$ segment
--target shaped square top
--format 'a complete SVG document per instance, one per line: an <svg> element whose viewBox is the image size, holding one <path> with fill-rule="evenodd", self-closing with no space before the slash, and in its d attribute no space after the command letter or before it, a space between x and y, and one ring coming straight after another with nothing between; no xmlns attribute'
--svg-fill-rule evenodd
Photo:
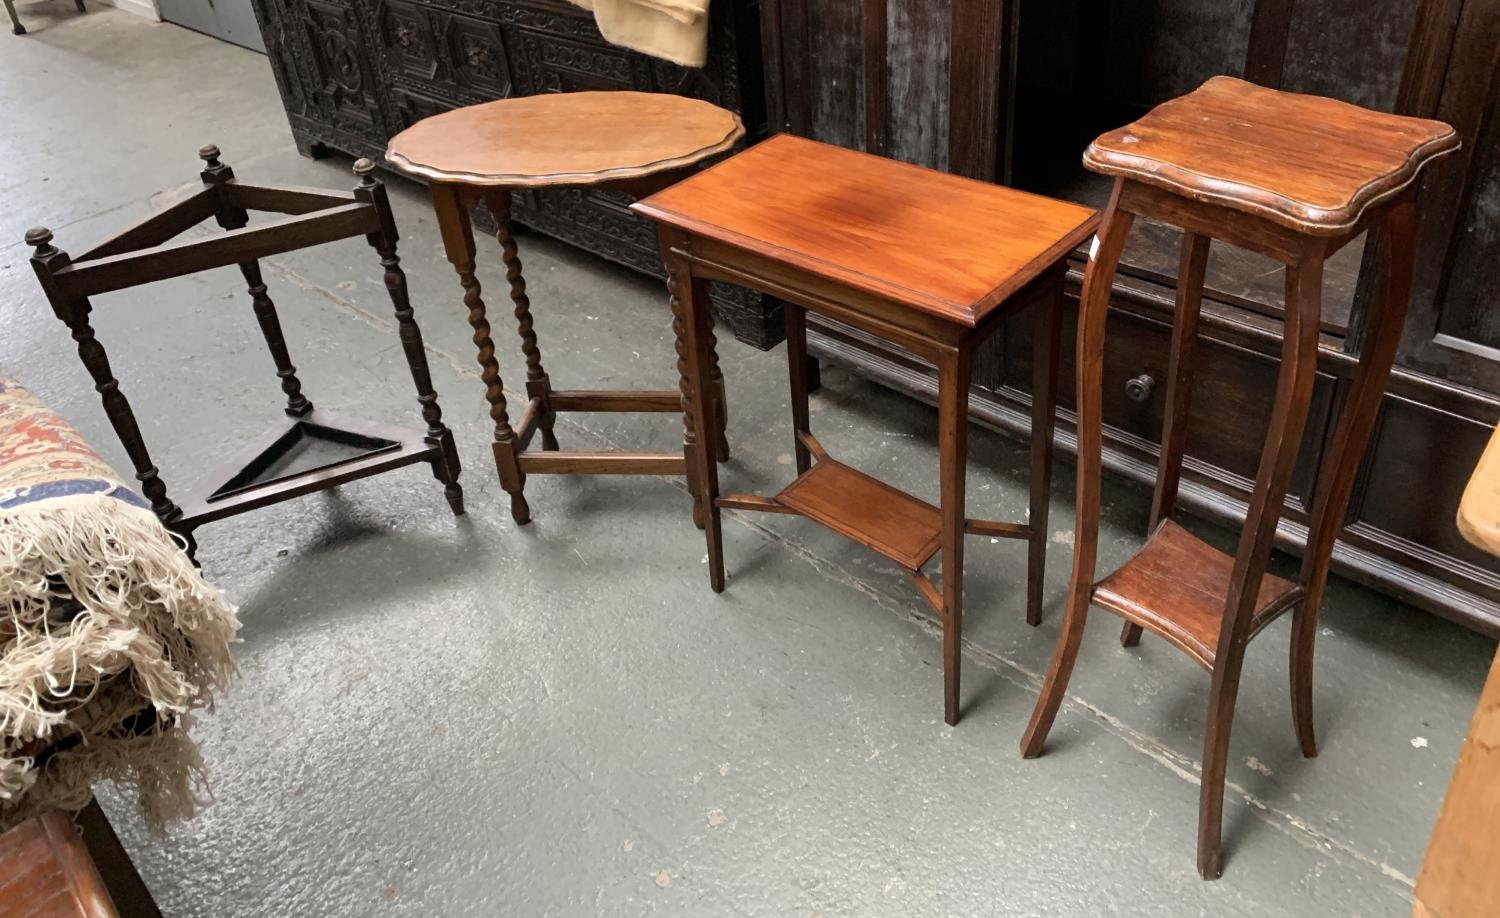
<svg viewBox="0 0 1500 918"><path fill-rule="evenodd" d="M1088 238L1097 226L1097 214L1088 208L784 134L779 135L633 205L633 210L661 223L781 261L825 279L970 327Z"/></svg>
<svg viewBox="0 0 1500 918"><path fill-rule="evenodd" d="M1185 197L1258 215L1281 225L1311 235L1339 235L1353 228L1369 206L1388 198L1410 185L1425 164L1458 147L1460 142L1452 127L1442 122L1380 113L1333 99L1272 90L1231 77L1219 75L1188 94L1157 106L1136 122L1098 137L1085 152L1084 163L1090 170L1164 188Z"/></svg>

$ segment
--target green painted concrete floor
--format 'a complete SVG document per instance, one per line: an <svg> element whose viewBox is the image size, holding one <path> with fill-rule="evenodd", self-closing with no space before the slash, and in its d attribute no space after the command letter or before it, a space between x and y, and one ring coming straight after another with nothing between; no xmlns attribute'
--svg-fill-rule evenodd
<svg viewBox="0 0 1500 918"><path fill-rule="evenodd" d="M1289 721L1285 619L1253 644L1244 678L1229 777L1225 878L1201 883L1193 869L1198 764L1207 680L1198 667L1157 639L1122 651L1113 617L1096 614L1047 755L1023 762L1016 747L1056 634L1071 544L1071 464L1059 462L1044 624L1025 626L1023 547L970 539L964 721L943 725L937 632L922 603L893 566L802 519L726 514L728 591L712 595L683 486L664 479L533 478L528 489L536 522L514 527L488 458L489 429L457 286L420 187L392 183L403 253L442 404L462 451L469 516L453 519L426 468L412 468L201 529L203 570L238 603L244 624L238 685L198 727L218 802L162 840L149 836L118 794L102 796L167 916L462 915L1399 915L1408 912L1412 881L1494 645L1344 580L1330 584L1321 631L1316 697L1323 755L1303 761ZM265 58L175 27L53 1L21 5L32 35L0 38L0 305L0 370L19 377L76 423L118 468L129 468L65 333L38 292L21 239L26 226L45 223L75 253L197 179L197 146L215 141L243 179L350 188L349 160L308 161L295 153ZM237 271L226 269L98 299L96 325L170 488L192 484L279 416L280 395ZM317 404L384 421L416 424L419 416L372 251L360 239L268 260L265 270L308 394ZM532 234L521 239L547 368L562 387L669 387L675 378L668 317L659 285ZM934 411L831 367L813 404L814 428L841 459L930 498L937 489ZM784 358L724 341L735 455L723 475L735 488L773 489L791 475ZM1024 513L1025 446L990 432L975 431L969 504L1001 518ZM672 448L677 420L577 414L559 425L564 446ZM1148 495L1108 481L1103 566L1119 563L1141 540ZM495 308L504 369L515 386L519 352ZM498 252L486 251L480 278L503 301Z"/></svg>

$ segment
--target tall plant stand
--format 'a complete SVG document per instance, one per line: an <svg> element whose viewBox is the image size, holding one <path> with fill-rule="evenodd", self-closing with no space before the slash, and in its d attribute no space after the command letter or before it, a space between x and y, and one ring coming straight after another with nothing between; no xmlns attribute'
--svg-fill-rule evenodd
<svg viewBox="0 0 1500 918"><path fill-rule="evenodd" d="M368 158L353 164L359 183L352 193L293 187L247 185L238 182L214 145L201 148L203 187L160 212L137 223L74 259L53 245L53 234L45 228L30 229L24 238L35 250L30 260L55 314L68 326L112 424L134 466L141 490L157 516L195 551L194 531L203 524L411 464L429 462L454 514L464 513L459 460L451 432L444 424L396 249L398 236L385 190ZM148 451L134 413L90 324L93 296L229 265L238 266L246 281L255 314L285 395L287 420L247 447L243 455L210 479L219 483L179 505L172 500ZM426 429L392 428L316 410L303 392L257 259L362 235L379 256ZM185 239L175 238L211 217L226 231L223 235ZM284 216L251 226L249 211L268 211Z"/></svg>
<svg viewBox="0 0 1500 918"><path fill-rule="evenodd" d="M1131 647L1147 629L1182 650L1211 673L1201 781L1197 867L1205 880L1221 875L1221 817L1229 740L1244 655L1250 640L1276 618L1292 609L1291 681L1294 722L1303 755L1315 756L1311 685L1317 615L1337 534L1378 411L1401 332L1411 285L1416 175L1426 164L1457 147L1458 138L1447 124L1374 112L1338 101L1265 89L1230 77L1216 77L1186 96L1158 106L1137 122L1099 137L1084 154L1085 165L1116 180L1090 256L1082 289L1077 339L1078 450L1074 565L1061 634L1021 748L1025 757L1039 756L1069 682L1090 603L1124 617L1123 644ZM1173 520L1186 438L1195 339L1211 238L1265 255L1286 266L1283 349L1274 405L1236 554L1221 553ZM1104 336L1113 277L1130 227L1138 215L1183 229L1181 269L1169 362L1166 415L1151 520L1151 535L1143 549L1116 571L1095 584L1100 505ZM1303 435L1317 376L1323 264L1332 254L1367 230L1378 230L1385 268L1382 287L1363 334L1359 363L1320 463L1306 548L1296 583L1267 572L1271 548Z"/></svg>

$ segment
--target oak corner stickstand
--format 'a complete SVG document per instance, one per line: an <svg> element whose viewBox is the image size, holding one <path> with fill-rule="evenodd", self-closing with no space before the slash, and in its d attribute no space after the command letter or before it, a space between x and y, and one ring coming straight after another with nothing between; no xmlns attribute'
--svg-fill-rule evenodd
<svg viewBox="0 0 1500 918"><path fill-rule="evenodd" d="M214 144L200 148L203 187L74 258L53 245L53 234L45 228L30 229L24 238L35 250L30 260L55 314L68 326L110 421L131 460L142 492L158 517L195 551L194 531L203 524L413 463L429 462L454 514L464 513L459 461L452 436L443 421L396 249L398 237L385 190L368 158L353 164L359 180L352 193L297 187L248 185L238 181ZM286 399L287 420L247 447L243 456L209 479L220 483L180 505L172 500L150 455L132 409L90 324L92 296L234 264L245 278L254 311ZM382 426L316 409L303 393L259 264L261 258L362 235L379 256L426 429L420 431ZM211 217L227 232L221 235L183 239L176 238ZM284 216L250 226L250 211L272 212ZM299 460L311 445L324 448L320 455Z"/></svg>

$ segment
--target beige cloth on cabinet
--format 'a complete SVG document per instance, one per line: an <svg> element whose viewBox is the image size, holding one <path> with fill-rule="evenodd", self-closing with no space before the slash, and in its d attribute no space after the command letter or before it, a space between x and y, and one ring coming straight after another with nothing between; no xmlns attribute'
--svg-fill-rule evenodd
<svg viewBox="0 0 1500 918"><path fill-rule="evenodd" d="M575 5L593 11L599 29L604 38L614 44L690 67L701 67L706 63L709 19L708 10L710 0L571 0Z"/></svg>

